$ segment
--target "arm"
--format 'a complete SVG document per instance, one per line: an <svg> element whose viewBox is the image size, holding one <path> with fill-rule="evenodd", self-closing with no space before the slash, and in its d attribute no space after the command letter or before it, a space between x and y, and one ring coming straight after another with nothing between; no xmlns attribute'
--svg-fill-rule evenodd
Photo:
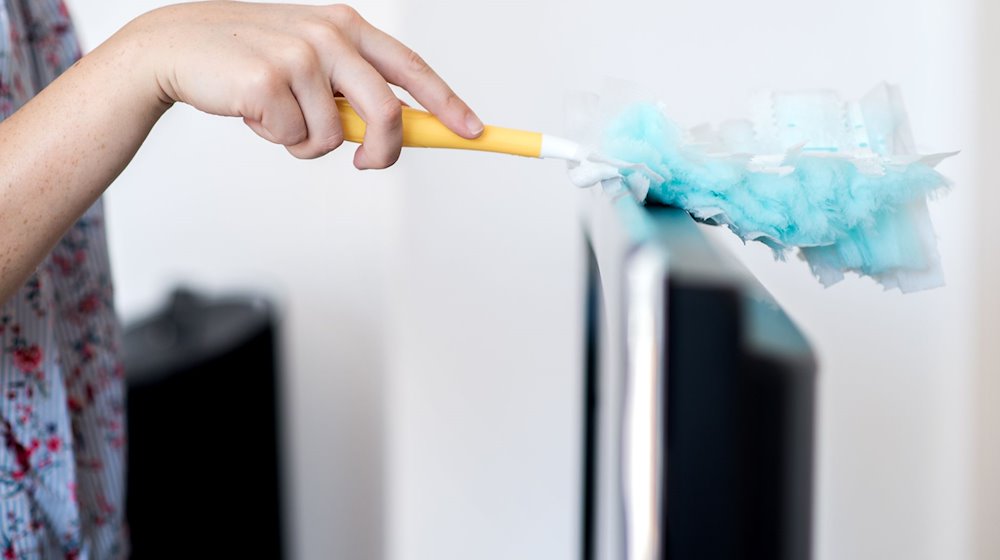
<svg viewBox="0 0 1000 560"><path fill-rule="evenodd" d="M93 203L127 165L157 120L176 102L185 102L207 113L240 117L257 135L286 147L297 158L315 158L335 149L343 142L333 92L344 94L368 124L365 139L353 161L359 169L388 167L399 157L402 133L400 104L386 82L402 86L453 131L471 139L483 130L480 120L414 52L366 22L352 9L342 5L323 7L212 2L172 5L139 17L78 62L0 126L0 302L15 292L68 228Z"/></svg>

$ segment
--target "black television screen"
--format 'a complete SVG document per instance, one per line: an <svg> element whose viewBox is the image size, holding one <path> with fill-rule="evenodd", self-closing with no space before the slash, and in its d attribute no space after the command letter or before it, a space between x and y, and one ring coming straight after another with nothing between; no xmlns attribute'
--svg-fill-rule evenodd
<svg viewBox="0 0 1000 560"><path fill-rule="evenodd" d="M603 193L590 192L584 206L588 259L588 286L581 550L583 560L786 560L810 558L815 362L807 341L766 291L736 260L713 247L690 216L675 208L639 204L627 195L613 199Z"/></svg>

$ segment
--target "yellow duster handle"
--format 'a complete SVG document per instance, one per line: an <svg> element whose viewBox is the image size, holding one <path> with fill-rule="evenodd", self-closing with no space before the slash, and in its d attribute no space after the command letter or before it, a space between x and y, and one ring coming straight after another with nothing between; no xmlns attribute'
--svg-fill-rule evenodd
<svg viewBox="0 0 1000 560"><path fill-rule="evenodd" d="M412 147L443 148L474 150L532 157L541 157L543 135L541 133L491 126L486 126L481 136L475 139L466 139L451 131L433 115L427 112L403 106L403 146ZM336 101L344 134L346 140L357 143L362 142L366 127L363 121L346 99L338 97Z"/></svg>

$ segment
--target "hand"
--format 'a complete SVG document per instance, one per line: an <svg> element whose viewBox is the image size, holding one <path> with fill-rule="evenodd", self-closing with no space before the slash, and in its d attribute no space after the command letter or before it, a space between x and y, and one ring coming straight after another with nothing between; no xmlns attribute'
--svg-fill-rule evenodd
<svg viewBox="0 0 1000 560"><path fill-rule="evenodd" d="M354 165L360 169L389 167L398 159L402 138L401 104L387 84L402 86L455 133L471 139L484 130L481 121L451 89L414 51L370 24L347 5L309 6L212 1L168 6L143 15L120 32L145 51L143 59L156 82L159 101L167 105L180 101L211 114L242 117L251 129L265 139L285 146L297 158L315 158L334 150L344 141L333 93L344 94L366 122L367 129L363 145L355 152Z"/></svg>

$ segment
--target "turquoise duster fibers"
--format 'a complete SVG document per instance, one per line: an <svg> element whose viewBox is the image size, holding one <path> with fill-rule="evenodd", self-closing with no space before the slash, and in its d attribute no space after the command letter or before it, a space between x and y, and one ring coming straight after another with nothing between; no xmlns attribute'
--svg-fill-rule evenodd
<svg viewBox="0 0 1000 560"><path fill-rule="evenodd" d="M681 207L705 222L726 226L745 241L758 241L769 245L779 259L796 249L825 286L841 281L846 271L872 277L886 287L906 292L940 286L943 281L935 237L927 209L927 199L950 184L934 167L949 154L917 155L898 88L883 83L859 101L845 101L832 92L763 92L752 101L752 118L685 130L666 117L662 107L652 104L635 104L621 111L605 128L602 152L610 157L646 165L653 173L625 169L621 181L632 191L645 193L647 201Z"/></svg>

